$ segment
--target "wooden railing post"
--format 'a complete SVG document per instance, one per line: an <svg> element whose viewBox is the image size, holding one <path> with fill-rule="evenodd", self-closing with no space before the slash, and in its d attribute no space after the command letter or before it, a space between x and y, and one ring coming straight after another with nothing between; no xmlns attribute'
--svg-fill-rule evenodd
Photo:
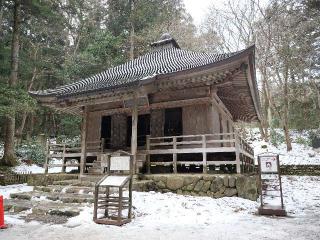
<svg viewBox="0 0 320 240"><path fill-rule="evenodd" d="M147 169L147 173L150 174L151 172L150 167L151 169L150 162L150 152L149 154L150 148L150 135L147 135L146 138L146 147L147 157L146 155L147 159L147 167L146 165Z"/></svg>
<svg viewBox="0 0 320 240"><path fill-rule="evenodd" d="M63 163L62 168L62 172L65 173L66 171L66 162L65 158L66 150L66 144L63 145L62 160L62 165Z"/></svg>
<svg viewBox="0 0 320 240"><path fill-rule="evenodd" d="M177 172L177 153L175 151L177 147L177 142L176 142L177 140L175 135L173 138L173 147L174 151L173 156L173 170L176 175Z"/></svg>
<svg viewBox="0 0 320 240"><path fill-rule="evenodd" d="M101 153L103 153L105 148L105 138L101 138Z"/></svg>
<svg viewBox="0 0 320 240"><path fill-rule="evenodd" d="M240 158L240 142L239 137L236 133L235 136L235 146L236 162L236 170L239 175L241 173Z"/></svg>
<svg viewBox="0 0 320 240"><path fill-rule="evenodd" d="M46 146L46 155L44 169L45 167L45 174L49 173L48 172L48 165L50 153L49 143L49 139L47 139Z"/></svg>
<svg viewBox="0 0 320 240"><path fill-rule="evenodd" d="M202 135L202 143L203 153L202 151L203 159L203 173L206 174L207 172L207 160L206 145L206 136L204 135Z"/></svg>

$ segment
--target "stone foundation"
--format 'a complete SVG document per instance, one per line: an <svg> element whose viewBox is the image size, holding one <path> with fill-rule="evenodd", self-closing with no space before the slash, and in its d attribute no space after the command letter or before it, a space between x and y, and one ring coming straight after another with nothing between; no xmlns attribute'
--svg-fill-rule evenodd
<svg viewBox="0 0 320 240"><path fill-rule="evenodd" d="M258 197L258 190L257 177L255 176L240 175L236 174L222 175L209 175L199 174L195 175L187 174L156 174L152 175L143 175L143 179L148 180L148 190L152 190L165 193L166 192L173 192L179 194L197 196L207 196L215 198L238 196L239 197L251 200L256 201Z"/></svg>
<svg viewBox="0 0 320 240"><path fill-rule="evenodd" d="M54 181L73 180L79 179L78 178L78 174L56 174L52 173L54 174L32 174L28 175L27 184L33 186L45 186L53 184Z"/></svg>

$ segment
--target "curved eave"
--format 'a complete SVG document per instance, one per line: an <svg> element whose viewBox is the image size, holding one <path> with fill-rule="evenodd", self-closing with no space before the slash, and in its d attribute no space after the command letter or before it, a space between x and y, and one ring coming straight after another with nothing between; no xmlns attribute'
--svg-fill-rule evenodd
<svg viewBox="0 0 320 240"><path fill-rule="evenodd" d="M260 103L258 94L256 78L255 71L255 44L249 47L232 56L219 61L201 66L179 71L151 76L150 78L137 80L126 84L103 88L91 90L83 92L76 93L72 93L65 95L57 96L53 93L54 94L42 94L38 92L29 92L30 95L36 99L41 103L48 106L56 107L56 103L63 101L69 101L81 98L92 97L92 95L98 95L115 92L121 91L125 91L135 86L139 86L149 84L157 80L166 79L173 77L184 76L184 75L195 74L214 70L224 65L231 64L238 61L245 60L249 65L249 72L250 76L248 79L248 83L250 90L252 100L257 116L259 120L261 119L260 108Z"/></svg>

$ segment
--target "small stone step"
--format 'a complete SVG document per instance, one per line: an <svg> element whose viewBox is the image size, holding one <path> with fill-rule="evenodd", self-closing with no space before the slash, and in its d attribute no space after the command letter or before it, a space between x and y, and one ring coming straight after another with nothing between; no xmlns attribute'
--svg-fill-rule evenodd
<svg viewBox="0 0 320 240"><path fill-rule="evenodd" d="M5 211L8 211L8 214L16 213L28 210L31 212L26 215L22 217L27 221L31 221L34 220L43 222L48 223L54 223L59 224L67 222L68 218L76 216L80 214L80 205L71 204L58 202L34 201L23 200L17 199L5 199L4 203Z"/></svg>
<svg viewBox="0 0 320 240"><path fill-rule="evenodd" d="M49 185L47 186L34 186L34 190L39 191L45 192L58 193L62 192L67 186L59 185Z"/></svg>
<svg viewBox="0 0 320 240"><path fill-rule="evenodd" d="M80 181L91 182L95 183L102 179L105 175L101 175L103 174L99 175L84 175L80 176Z"/></svg>
<svg viewBox="0 0 320 240"><path fill-rule="evenodd" d="M32 209L33 205L31 201L27 200L19 199L4 199L4 211L8 211L12 212L17 213L28 210Z"/></svg>
<svg viewBox="0 0 320 240"><path fill-rule="evenodd" d="M46 186L35 186L34 189L36 191L48 192L55 193L67 193L86 194L93 194L94 190L94 188L92 187L88 187L80 186L82 187L76 186L69 186L53 185L50 185Z"/></svg>
<svg viewBox="0 0 320 240"><path fill-rule="evenodd" d="M74 184L80 181L78 179L74 179L72 180L66 180L58 181L54 181L52 185L58 185L65 186Z"/></svg>
<svg viewBox="0 0 320 240"><path fill-rule="evenodd" d="M76 206L69 204L65 204L57 202L46 202L44 201L40 202L36 201L32 201L17 199L5 199L4 204L5 211L14 212L19 212L32 209L32 213L41 214L46 215L44 214L57 215L63 215L68 217L72 217L76 216L80 214L80 210L74 207Z"/></svg>
<svg viewBox="0 0 320 240"><path fill-rule="evenodd" d="M87 181L79 181L71 185L73 186L88 187L93 187L95 186L95 182Z"/></svg>
<svg viewBox="0 0 320 240"><path fill-rule="evenodd" d="M156 189L155 186L155 184L153 180L135 180L134 182L133 180L132 189L134 191L139 191L143 192L148 191L152 191Z"/></svg>
<svg viewBox="0 0 320 240"><path fill-rule="evenodd" d="M87 194L72 194L56 193L38 192L34 191L32 192L14 193L10 194L11 199L28 200L35 200L39 199L39 200L43 199L43 200L47 199L53 201L61 201L65 203L93 203L93 195Z"/></svg>
<svg viewBox="0 0 320 240"><path fill-rule="evenodd" d="M52 185L56 185L69 186L67 185L71 186L75 186L88 187L93 187L95 186L95 182L86 181L76 180L70 180L66 181L54 181Z"/></svg>

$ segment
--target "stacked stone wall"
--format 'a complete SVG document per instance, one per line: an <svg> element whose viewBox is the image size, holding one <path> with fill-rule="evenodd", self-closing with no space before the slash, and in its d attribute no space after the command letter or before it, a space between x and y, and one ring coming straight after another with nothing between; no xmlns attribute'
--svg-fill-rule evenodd
<svg viewBox="0 0 320 240"><path fill-rule="evenodd" d="M195 196L207 196L215 198L228 197L236 196L255 201L258 197L258 189L257 178L256 176L238 175L201 175L203 174L195 175L186 175L180 174L176 175L170 174L157 174L153 175L145 175L144 178L146 180L152 180L152 187L149 181L149 190L152 190L165 193L168 192L173 192L179 194Z"/></svg>

